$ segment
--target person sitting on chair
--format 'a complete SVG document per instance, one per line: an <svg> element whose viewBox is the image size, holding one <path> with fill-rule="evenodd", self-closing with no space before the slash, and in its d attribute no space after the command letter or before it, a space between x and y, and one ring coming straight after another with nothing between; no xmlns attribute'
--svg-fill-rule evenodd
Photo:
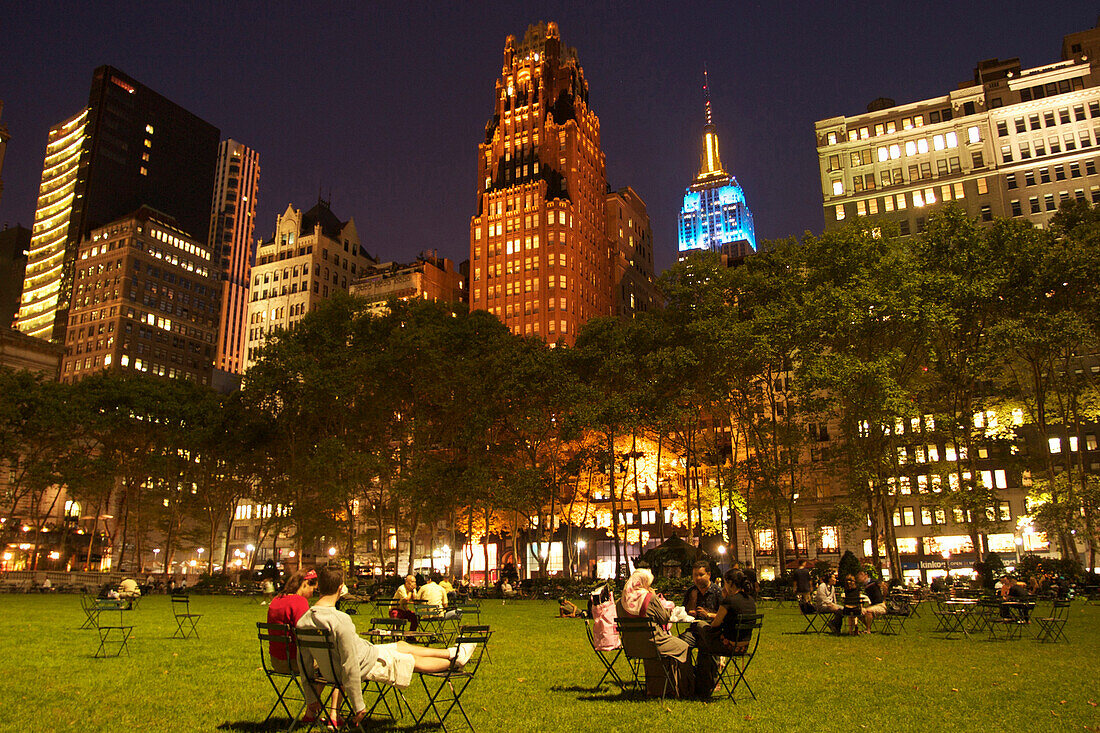
<svg viewBox="0 0 1100 733"><path fill-rule="evenodd" d="M339 568L322 567L317 568L317 580L320 597L316 604L303 614L297 625L299 630L326 630L335 647L331 662L327 650L311 648L299 648L301 663L309 670L315 665L326 680L339 680L354 713L351 724L357 726L367 713L362 690L364 681L376 682L404 689L410 685L413 673L440 673L452 668L461 668L471 657L476 645L470 643L446 649L417 647L401 641L392 644L374 645L360 637L350 616L335 608L343 583L343 571ZM322 706L311 684L302 685L308 703L307 714L316 716Z"/></svg>
<svg viewBox="0 0 1100 733"><path fill-rule="evenodd" d="M850 574L846 574L844 582L844 593L843 597L844 603L843 612L843 616L848 618L848 630L850 635L854 635L858 633L858 620L862 615L862 594L854 576Z"/></svg>
<svg viewBox="0 0 1100 733"><path fill-rule="evenodd" d="M513 598L517 596L517 592L513 587L508 579L506 578L502 580L500 587L501 594L503 598Z"/></svg>
<svg viewBox="0 0 1100 733"><path fill-rule="evenodd" d="M397 606L391 607L388 615L392 618L398 618L405 619L409 625L409 631L417 631L419 620L416 614L409 609L410 601L416 598L416 577L408 574L405 578L403 585L399 586L394 594L393 598L399 602Z"/></svg>
<svg viewBox="0 0 1100 733"><path fill-rule="evenodd" d="M283 624L295 627L302 616L309 608L309 599L313 594L317 586L317 574L315 570L304 572L299 570L288 577L281 593L274 598L268 606L267 622ZM268 646L273 668L278 672L285 674L298 671L296 647L292 640L282 642L271 640Z"/></svg>
<svg viewBox="0 0 1100 733"><path fill-rule="evenodd" d="M678 691L683 684L685 690L691 690L692 669L690 665L689 644L684 640L673 635L666 630L670 620L670 612L651 589L653 574L649 569L639 568L631 574L625 584L620 598L616 604L617 617L644 618L654 622L652 639L660 655L674 660L679 663L677 670L681 680L677 685ZM649 666L646 670L647 680L651 677Z"/></svg>
<svg viewBox="0 0 1100 733"><path fill-rule="evenodd" d="M132 600L140 597L141 593L137 582L132 578L126 577L120 583L118 589L118 598L126 600Z"/></svg>
<svg viewBox="0 0 1100 733"><path fill-rule="evenodd" d="M416 600L424 601L428 606L443 610L443 618L448 619L458 619L461 613L455 609L447 610L448 602L448 595L440 583L442 576L439 572L433 571L429 577L429 582L420 587L415 594Z"/></svg>
<svg viewBox="0 0 1100 733"><path fill-rule="evenodd" d="M857 583L863 587L863 591L870 603L863 609L864 633L871 633L871 622L875 618L886 614L887 610L881 585L876 581L872 580L865 570L860 570L856 577Z"/></svg>
<svg viewBox="0 0 1100 733"><path fill-rule="evenodd" d="M837 603L835 588L837 580L837 571L830 571L829 575L819 584L816 590L813 603L815 610L821 613L834 613L829 625L834 632L840 633L843 617L843 606Z"/></svg>
<svg viewBox="0 0 1100 733"><path fill-rule="evenodd" d="M722 599L717 612L708 624L697 621L680 638L699 650L699 658L696 667L695 692L697 697L705 699L710 697L714 689L717 666L712 660L720 656L744 655L751 638L751 631L738 630L736 626L741 617L756 615L756 604L749 592L753 584L753 579L740 570L730 569L725 573L722 589Z"/></svg>
<svg viewBox="0 0 1100 733"><path fill-rule="evenodd" d="M683 604L686 613L697 620L710 621L716 614L722 598L722 591L719 585L711 582L710 562L700 559L693 564L692 575L693 583L685 594Z"/></svg>

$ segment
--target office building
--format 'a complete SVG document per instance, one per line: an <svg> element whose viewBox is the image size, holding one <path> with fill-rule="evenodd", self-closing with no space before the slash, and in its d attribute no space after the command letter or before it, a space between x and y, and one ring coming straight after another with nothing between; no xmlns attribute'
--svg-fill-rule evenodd
<svg viewBox="0 0 1100 733"><path fill-rule="evenodd" d="M613 259L613 313L624 318L633 318L639 313L653 310L659 306L660 300L655 281L653 261L653 237L645 203L632 188L626 187L606 194L605 199L606 234L610 242Z"/></svg>
<svg viewBox="0 0 1100 733"><path fill-rule="evenodd" d="M714 123L709 92L709 84L704 81L705 113L700 167L695 179L686 190L678 224L678 250L681 258L691 251L714 251L733 259L741 258L756 251L756 240L752 214L747 204L743 190L735 177L724 169L721 161L717 128Z"/></svg>
<svg viewBox="0 0 1100 733"><path fill-rule="evenodd" d="M24 227L18 225L0 230L0 328L10 328L13 324L15 315L18 309L20 295L24 280L27 258L31 237L31 231Z"/></svg>
<svg viewBox="0 0 1100 733"><path fill-rule="evenodd" d="M168 378L185 379L209 385L211 378L218 318L219 281L210 249L200 240L186 234L167 216L147 206L93 230L80 246L74 269L74 286L60 380L71 383L103 369L133 370Z"/></svg>
<svg viewBox="0 0 1100 733"><path fill-rule="evenodd" d="M215 382L235 382L230 376L243 374L249 284L253 255L253 241L260 169L258 153L233 139L221 141L218 154L211 214L209 241L217 273L222 282L220 300L219 328L215 357Z"/></svg>
<svg viewBox="0 0 1100 733"><path fill-rule="evenodd" d="M327 201L319 202L305 214L291 205L278 217L272 238L260 244L251 274L246 334L245 370L254 363L269 334L280 329L289 329L323 301L338 292L348 292L350 286L377 262L361 246L354 220L341 221L331 210Z"/></svg>
<svg viewBox="0 0 1100 733"><path fill-rule="evenodd" d="M470 223L470 308L494 313L514 334L535 335L550 342L572 343L579 326L591 318L612 313L611 253L605 225L607 181L598 117L589 105L589 89L575 49L564 46L556 23L530 25L521 41L510 35L506 40L501 73L494 86L494 110L478 148L477 210Z"/></svg>
<svg viewBox="0 0 1100 733"><path fill-rule="evenodd" d="M182 233L204 245L210 229L210 208L219 130L114 68L105 66L95 69L87 108L50 131L17 328L25 333L64 343L78 247L93 231L148 205L171 219Z"/></svg>
<svg viewBox="0 0 1100 733"><path fill-rule="evenodd" d="M463 303L465 299L465 278L456 270L451 259L438 257L433 253L423 253L413 262L408 264L384 263L369 265L365 273L349 287L351 294L366 300L368 313L385 314L390 299L405 301L421 299L451 304Z"/></svg>
<svg viewBox="0 0 1100 733"><path fill-rule="evenodd" d="M989 223L996 217L1021 218L1044 227L1061 203L1074 199L1100 203L1100 75L1100 27L1068 35L1063 39L1061 61L1024 69L1018 58L979 61L971 77L943 95L899 105L893 99L879 98L870 103L865 114L833 117L815 124L826 229L838 227L855 217L872 217L895 222L903 235L922 231L931 212L951 202L963 207L970 217Z"/></svg>

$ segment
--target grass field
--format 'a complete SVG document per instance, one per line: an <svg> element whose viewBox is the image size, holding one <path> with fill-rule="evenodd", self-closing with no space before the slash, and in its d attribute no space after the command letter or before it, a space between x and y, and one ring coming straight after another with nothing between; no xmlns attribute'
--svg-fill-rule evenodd
<svg viewBox="0 0 1100 733"><path fill-rule="evenodd" d="M849 731L1100 730L1100 608L1075 601L1066 630L1071 644L1039 644L1027 637L1020 641L948 640L933 634L930 613L910 622L901 636L799 636L804 624L796 608L764 608L765 624L759 652L748 676L760 700L739 697L738 702L636 701L623 697L615 686L591 691L600 671L588 646L581 621L557 619L555 603L486 601L481 619L494 628L490 663L484 664L464 700L478 731L719 731L729 729L764 731ZM0 730L276 731L279 725L257 726L274 699L260 669L254 623L264 619L265 608L245 598L195 596L191 609L202 614L199 640L172 640L175 625L166 596L147 597L129 617L136 627L128 658L93 659L96 632L76 630L83 619L78 596L0 595L0 700L5 701ZM365 605L356 623L367 629L370 615ZM421 696L409 694L415 708Z"/></svg>

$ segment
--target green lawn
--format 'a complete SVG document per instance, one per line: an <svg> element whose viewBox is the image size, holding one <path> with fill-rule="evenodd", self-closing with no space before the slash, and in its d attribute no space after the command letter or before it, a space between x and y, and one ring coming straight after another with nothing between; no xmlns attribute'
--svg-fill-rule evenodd
<svg viewBox="0 0 1100 733"><path fill-rule="evenodd" d="M492 663L484 665L464 700L479 731L681 730L718 731L732 728L763 731L794 730L857 730L1100 730L1100 675L1100 607L1074 603L1067 629L1071 644L1039 644L1030 639L1008 642L946 640L930 633L933 623L929 613L909 624L903 636L842 637L797 635L805 624L795 608L765 608L764 635L749 677L760 700L739 697L739 702L631 701L619 696L617 688L589 691L600 673L579 621L557 619L555 603L486 601L482 621L493 626ZM259 666L254 622L264 618L264 608L247 599L195 596L192 611L203 613L200 640L171 640L175 626L166 596L147 597L130 617L136 627L129 658L94 659L95 631L77 631L83 617L76 595L0 595L0 699L5 701L0 730L255 730L273 699ZM358 623L366 629L369 616L366 605Z"/></svg>

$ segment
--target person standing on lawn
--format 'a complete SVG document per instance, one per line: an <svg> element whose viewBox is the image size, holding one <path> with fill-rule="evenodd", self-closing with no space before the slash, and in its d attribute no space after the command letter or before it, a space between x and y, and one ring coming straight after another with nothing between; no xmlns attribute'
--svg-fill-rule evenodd
<svg viewBox="0 0 1100 733"><path fill-rule="evenodd" d="M812 599L812 580L809 568L809 561L804 559L793 573L795 588L798 599L801 603L809 604Z"/></svg>

